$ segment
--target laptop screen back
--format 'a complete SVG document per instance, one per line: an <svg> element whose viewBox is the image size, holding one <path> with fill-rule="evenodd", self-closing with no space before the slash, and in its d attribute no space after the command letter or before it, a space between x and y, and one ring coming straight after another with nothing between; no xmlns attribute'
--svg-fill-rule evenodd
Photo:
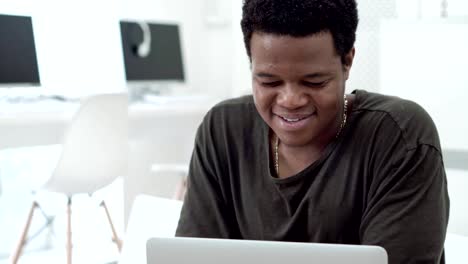
<svg viewBox="0 0 468 264"><path fill-rule="evenodd" d="M386 252L383 248L375 246L347 245L311 243L278 242L243 240L231 240L215 239L193 238L152 238L147 241L147 264L178 264L187 263L218 264L263 264L309 264L313 263L328 264L341 264L348 263L371 264L387 264L387 256Z"/></svg>

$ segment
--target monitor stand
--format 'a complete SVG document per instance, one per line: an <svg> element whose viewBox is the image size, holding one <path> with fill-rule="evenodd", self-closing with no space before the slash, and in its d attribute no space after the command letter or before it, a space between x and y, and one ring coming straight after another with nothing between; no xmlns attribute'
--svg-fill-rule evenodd
<svg viewBox="0 0 468 264"><path fill-rule="evenodd" d="M171 90L172 88L170 84L166 84L163 83L159 84L137 85L133 85L129 84L128 89L131 101L143 101L146 95L151 95L155 96L162 95L169 95L171 94Z"/></svg>

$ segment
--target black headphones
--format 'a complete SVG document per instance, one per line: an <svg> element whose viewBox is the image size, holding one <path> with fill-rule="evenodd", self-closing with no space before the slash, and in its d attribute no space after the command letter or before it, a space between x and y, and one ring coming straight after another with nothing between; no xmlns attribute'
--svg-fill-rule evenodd
<svg viewBox="0 0 468 264"><path fill-rule="evenodd" d="M148 23L141 21L137 21L139 22L136 22L142 31L143 38L141 43L136 45L135 47L135 51L136 55L142 58L146 57L150 54L151 50L151 32Z"/></svg>

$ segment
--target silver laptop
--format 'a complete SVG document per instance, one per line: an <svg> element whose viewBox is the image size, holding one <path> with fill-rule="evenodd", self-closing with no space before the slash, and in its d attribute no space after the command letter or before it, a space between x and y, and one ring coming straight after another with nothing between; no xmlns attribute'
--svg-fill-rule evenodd
<svg viewBox="0 0 468 264"><path fill-rule="evenodd" d="M313 243L280 242L241 240L206 239L202 238L178 238L152 238L147 241L147 264L259 264L311 264L315 263L326 264L342 264L346 263L367 264L387 264L387 253L382 247L374 246L348 245Z"/></svg>

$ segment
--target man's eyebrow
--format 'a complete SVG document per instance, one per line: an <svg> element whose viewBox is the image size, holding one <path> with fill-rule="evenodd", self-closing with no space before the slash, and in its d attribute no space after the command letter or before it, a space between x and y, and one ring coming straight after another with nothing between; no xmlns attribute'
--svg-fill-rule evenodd
<svg viewBox="0 0 468 264"><path fill-rule="evenodd" d="M325 72L317 72L319 73L314 73L305 75L304 78L308 78L312 79L315 78L326 77L330 75L329 73Z"/></svg>
<svg viewBox="0 0 468 264"><path fill-rule="evenodd" d="M268 73L262 72L257 73L255 75L256 77L267 78L273 78L277 77L276 75Z"/></svg>
<svg viewBox="0 0 468 264"><path fill-rule="evenodd" d="M329 73L325 72L316 72L318 73L313 73L304 75L303 78L308 78L312 79L315 78L326 77L330 75ZM256 73L255 76L261 78L277 78L278 76L276 75L264 72L258 72L260 73Z"/></svg>

